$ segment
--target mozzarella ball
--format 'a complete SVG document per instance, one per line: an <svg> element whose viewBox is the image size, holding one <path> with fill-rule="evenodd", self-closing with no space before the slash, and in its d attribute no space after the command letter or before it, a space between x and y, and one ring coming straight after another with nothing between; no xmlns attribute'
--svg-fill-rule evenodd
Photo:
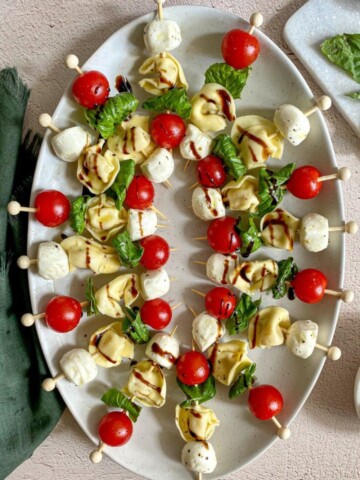
<svg viewBox="0 0 360 480"><path fill-rule="evenodd" d="M170 281L167 272L163 269L158 269L160 270L149 271L142 273L140 278L141 282L141 289L142 297L146 300L152 300L164 296L169 291L170 287Z"/></svg>
<svg viewBox="0 0 360 480"><path fill-rule="evenodd" d="M302 218L300 228L300 242L308 251L313 252L318 252L323 250L327 248L329 241L329 227L327 218L323 217L323 216L316 213L311 213Z"/></svg>
<svg viewBox="0 0 360 480"><path fill-rule="evenodd" d="M194 340L202 352L206 350L221 338L222 338L225 333L225 329L221 321L211 316L206 312L202 312L193 320L192 329L192 333Z"/></svg>
<svg viewBox="0 0 360 480"><path fill-rule="evenodd" d="M205 441L190 441L185 444L182 450L181 457L182 462L185 467L189 470L194 472L206 474L213 472L215 470L217 463L216 454L214 449L211 444Z"/></svg>
<svg viewBox="0 0 360 480"><path fill-rule="evenodd" d="M230 283L229 276L232 273L236 266L236 259L231 256L227 256L217 253L215 253L209 257L206 266L206 274L209 279L215 283L225 285Z"/></svg>
<svg viewBox="0 0 360 480"><path fill-rule="evenodd" d="M174 365L176 361L179 356L180 352L179 344L176 338L166 333L158 333L152 337L148 344L145 352L148 357L156 363L165 368L170 369Z"/></svg>
<svg viewBox="0 0 360 480"><path fill-rule="evenodd" d="M213 144L213 140L211 136L207 134L202 132L199 128L192 124L189 124L187 127L186 133L183 139L180 144L180 152L183 158L188 160L197 161L211 154Z"/></svg>
<svg viewBox="0 0 360 480"><path fill-rule="evenodd" d="M147 24L144 30L144 40L146 48L151 54L157 54L163 52L170 51L178 47L182 41L180 28L176 22L169 20L154 20Z"/></svg>
<svg viewBox="0 0 360 480"><path fill-rule="evenodd" d="M286 341L286 345L289 350L295 355L301 358L305 359L309 357L314 351L318 335L318 325L310 320L301 320L293 323L290 327L287 334Z"/></svg>
<svg viewBox="0 0 360 480"><path fill-rule="evenodd" d="M66 162L72 162L77 161L80 156L86 147L90 145L91 141L89 133L80 126L76 126L74 127L68 128L55 135L51 139L51 143L54 151L57 156L62 160Z"/></svg>
<svg viewBox="0 0 360 480"><path fill-rule="evenodd" d="M307 136L310 130L310 124L308 119L304 113L301 110L294 106L289 104L284 104L275 111L274 120L274 124L283 137L287 139L293 146L299 145Z"/></svg>
<svg viewBox="0 0 360 480"><path fill-rule="evenodd" d="M98 369L94 359L85 349L76 348L68 352L61 358L60 363L61 368L67 378L77 386L82 385L88 383L94 379L97 375Z"/></svg>
<svg viewBox="0 0 360 480"><path fill-rule="evenodd" d="M211 220L225 216L225 207L222 198L221 193L217 189L201 187L197 187L193 192L192 199L192 207L195 215L201 219L206 221Z"/></svg>
<svg viewBox="0 0 360 480"><path fill-rule="evenodd" d="M175 166L172 154L170 151L164 148L157 148L143 164L142 162L141 168L143 173L151 182L156 183L161 183L166 181L172 174L174 170Z"/></svg>
<svg viewBox="0 0 360 480"><path fill-rule="evenodd" d="M40 244L38 250L37 256L38 262L38 272L40 276L48 280L54 280L62 278L69 273L69 262L67 254L61 245L55 242L45 242Z"/></svg>
<svg viewBox="0 0 360 480"><path fill-rule="evenodd" d="M132 241L136 241L148 236L154 234L157 228L157 217L156 212L151 209L142 210L132 209L128 209L128 215L127 230L129 234Z"/></svg>

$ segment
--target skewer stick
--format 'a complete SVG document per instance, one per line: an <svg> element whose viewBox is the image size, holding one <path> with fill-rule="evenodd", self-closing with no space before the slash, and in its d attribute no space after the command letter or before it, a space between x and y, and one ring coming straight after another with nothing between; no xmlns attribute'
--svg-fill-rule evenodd
<svg viewBox="0 0 360 480"><path fill-rule="evenodd" d="M165 3L165 0L157 0L158 10L158 18L159 20L163 20L163 3Z"/></svg>
<svg viewBox="0 0 360 480"><path fill-rule="evenodd" d="M191 190L196 187L200 185L199 182L197 182L195 183L188 188L187 190Z"/></svg>
<svg viewBox="0 0 360 480"><path fill-rule="evenodd" d="M76 55L72 54L67 55L67 56L65 61L66 65L69 69L73 69L77 71L79 75L82 75L84 72L80 69L79 64L79 59Z"/></svg>
<svg viewBox="0 0 360 480"><path fill-rule="evenodd" d="M323 95L316 101L317 105L308 110L309 111L304 112L304 115L308 117L314 113L319 110L321 111L325 111L329 109L330 108L332 103L331 98L325 95Z"/></svg>
<svg viewBox="0 0 360 480"><path fill-rule="evenodd" d="M44 113L40 115L38 120L40 125L45 128L49 128L56 133L60 133L61 131L52 121L52 117L48 114L46 113Z"/></svg>
<svg viewBox="0 0 360 480"><path fill-rule="evenodd" d="M17 260L17 264L19 268L24 269L28 269L30 266L31 265L35 264L39 261L36 259L30 259L28 256L24 255L22 256L20 256Z"/></svg>
<svg viewBox="0 0 360 480"><path fill-rule="evenodd" d="M102 453L105 447L105 443L101 441L97 449L91 452L90 456L90 460L94 463L96 464L101 462L103 456Z"/></svg>
<svg viewBox="0 0 360 480"><path fill-rule="evenodd" d="M169 225L167 225L157 224L156 227L159 228L169 228Z"/></svg>
<svg viewBox="0 0 360 480"><path fill-rule="evenodd" d="M197 294L202 297L206 297L206 294L202 292L195 289L191 289L191 291Z"/></svg>
<svg viewBox="0 0 360 480"><path fill-rule="evenodd" d="M176 277L172 277L168 280L171 282L173 282L177 281Z"/></svg>
<svg viewBox="0 0 360 480"><path fill-rule="evenodd" d="M173 337L176 332L178 328L178 325L176 325L170 334L170 337Z"/></svg>
<svg viewBox="0 0 360 480"><path fill-rule="evenodd" d="M285 440L286 440L291 436L291 432L289 428L287 427L283 427L274 415L271 419L276 426L277 428L277 435L280 439Z"/></svg>
<svg viewBox="0 0 360 480"><path fill-rule="evenodd" d="M198 314L197 313L192 307L188 305L189 310L190 310L194 317L197 317Z"/></svg>
<svg viewBox="0 0 360 480"><path fill-rule="evenodd" d="M317 181L321 181L320 182L329 180L338 179L342 181L347 181L351 176L351 172L349 168L347 167L343 167L339 169L337 173L321 176L317 178Z"/></svg>
<svg viewBox="0 0 360 480"><path fill-rule="evenodd" d="M354 298L354 294L353 292L349 290L339 291L329 290L331 289L326 289L324 290L325 294L331 295L339 298L346 303L350 303L352 302Z"/></svg>
<svg viewBox="0 0 360 480"><path fill-rule="evenodd" d="M263 15L259 12L253 13L250 19L250 24L251 26L248 33L251 35L252 35L255 29L255 28L259 28L263 23L264 17L263 19Z"/></svg>
<svg viewBox="0 0 360 480"><path fill-rule="evenodd" d="M186 171L189 165L190 161L189 159L188 159L184 167L183 171Z"/></svg>
<svg viewBox="0 0 360 480"><path fill-rule="evenodd" d="M176 251L180 251L180 249L178 248L170 248L169 251L172 252Z"/></svg>
<svg viewBox="0 0 360 480"><path fill-rule="evenodd" d="M37 212L37 209L33 207L27 207L21 206L19 202L15 201L10 201L7 206L7 210L10 215L17 215L21 212L26 212L33 213Z"/></svg>
<svg viewBox="0 0 360 480"><path fill-rule="evenodd" d="M193 263L200 264L201 265L205 265L206 267L207 263L208 262L200 261L193 261Z"/></svg>
<svg viewBox="0 0 360 480"><path fill-rule="evenodd" d="M174 190L174 188L170 181L168 180L167 180L164 182L166 186L172 190Z"/></svg>
<svg viewBox="0 0 360 480"><path fill-rule="evenodd" d="M197 476L197 480L202 480L202 474L200 471Z"/></svg>
<svg viewBox="0 0 360 480"><path fill-rule="evenodd" d="M193 240L202 241L208 240L207 239L207 237L205 236L201 236L203 237L194 237Z"/></svg>
<svg viewBox="0 0 360 480"><path fill-rule="evenodd" d="M49 392L54 390L58 381L63 380L61 379L65 378L65 374L64 373L60 373L53 378L49 378L45 379L42 383L42 387L45 391Z"/></svg>
<svg viewBox="0 0 360 480"><path fill-rule="evenodd" d="M352 221L348 222L345 225L336 227L329 227L329 232L345 232L349 234L356 234L358 231L358 225L356 222Z"/></svg>
<svg viewBox="0 0 360 480"><path fill-rule="evenodd" d="M154 211L161 217L166 220L168 220L168 218L160 211L159 211L153 204L150 208Z"/></svg>
<svg viewBox="0 0 360 480"><path fill-rule="evenodd" d="M175 304L177 305L171 306L171 310L173 311L181 305L182 305L182 302L178 302L180 303Z"/></svg>

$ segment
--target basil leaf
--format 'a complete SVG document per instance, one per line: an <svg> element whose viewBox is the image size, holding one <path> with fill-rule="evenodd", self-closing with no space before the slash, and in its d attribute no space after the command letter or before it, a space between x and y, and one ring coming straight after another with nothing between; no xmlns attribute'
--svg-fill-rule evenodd
<svg viewBox="0 0 360 480"><path fill-rule="evenodd" d="M298 268L292 257L288 257L287 259L282 260L278 262L279 273L275 284L272 288L272 292L273 298L278 299L282 298L286 294L288 290L286 283L292 281L298 272Z"/></svg>
<svg viewBox="0 0 360 480"><path fill-rule="evenodd" d="M136 422L141 411L141 407L137 405L126 397L122 392L115 388L111 388L106 392L102 395L101 400L103 402L107 405L113 407L117 407L127 411L132 422Z"/></svg>
<svg viewBox="0 0 360 480"><path fill-rule="evenodd" d="M256 365L257 364L253 363L248 366L232 385L229 391L229 399L233 399L241 395L252 386L256 379L254 375L256 369Z"/></svg>
<svg viewBox="0 0 360 480"><path fill-rule="evenodd" d="M286 191L280 187L287 182L291 175L295 167L295 163L290 163L277 172L274 172L265 168L261 168L259 172L259 180L258 195L260 202L257 208L258 211L257 216L261 217L275 209L281 202Z"/></svg>
<svg viewBox="0 0 360 480"><path fill-rule="evenodd" d="M215 138L214 143L213 154L219 157L224 163L228 174L232 176L237 180L245 174L247 169L238 156L237 149L230 136L225 134L220 134Z"/></svg>
<svg viewBox="0 0 360 480"><path fill-rule="evenodd" d="M85 228L85 219L86 207L88 200L92 197L88 196L80 196L71 202L71 209L69 218L69 222L72 229L78 234L82 234Z"/></svg>
<svg viewBox="0 0 360 480"><path fill-rule="evenodd" d="M106 139L113 135L114 135L116 126L120 124L133 112L137 109L139 102L133 94L125 92L112 97L108 98L105 104L94 109L85 109L85 116L87 121L91 127L98 131L103 138Z"/></svg>
<svg viewBox="0 0 360 480"><path fill-rule="evenodd" d="M263 242L260 236L259 237L259 232L251 215L250 215L248 219L248 225L245 229L241 224L241 220L240 217L235 227L239 234L241 241L240 253L242 257L247 258L250 254L255 252L262 246Z"/></svg>
<svg viewBox="0 0 360 480"><path fill-rule="evenodd" d="M347 97L355 99L359 99L360 101L360 91L358 92L351 93L346 95Z"/></svg>
<svg viewBox="0 0 360 480"><path fill-rule="evenodd" d="M237 304L233 313L226 321L226 327L230 335L238 334L247 329L250 320L257 312L261 303L261 298L253 302L251 297L245 293L241 295L240 299Z"/></svg>
<svg viewBox="0 0 360 480"><path fill-rule="evenodd" d="M122 330L134 343L141 344L147 343L150 339L150 333L147 326L142 322L140 314L140 310L137 308L132 309L130 308L126 308L127 315L122 323Z"/></svg>
<svg viewBox="0 0 360 480"><path fill-rule="evenodd" d="M140 245L139 242L134 242L132 241L128 232L125 231L117 236L111 241L118 254L122 264L128 268L132 268L136 267L139 263L143 254L144 250Z"/></svg>
<svg viewBox="0 0 360 480"><path fill-rule="evenodd" d="M210 374L206 381L200 384L192 386L184 385L178 378L177 381L178 385L185 394L188 399L181 403L181 407L185 408L194 405L196 401L199 404L203 403L213 398L216 394L215 378Z"/></svg>
<svg viewBox="0 0 360 480"><path fill-rule="evenodd" d="M120 161L120 170L113 184L107 192L106 192L109 197L115 199L115 204L117 209L121 210L122 206L126 196L127 189L132 181L134 177L135 173L135 161L130 159L131 160L126 160Z"/></svg>
<svg viewBox="0 0 360 480"><path fill-rule="evenodd" d="M249 67L242 69L236 69L225 63L215 63L209 67L205 73L205 83L216 83L221 85L227 89L235 100L241 98L241 93L246 84L247 80L249 74L251 69Z"/></svg>
<svg viewBox="0 0 360 480"><path fill-rule="evenodd" d="M190 116L192 107L184 88L179 89L175 88L170 90L166 93L160 96L150 98L143 103L142 107L146 110L150 110L158 112L162 112L169 111L175 113L185 119L188 119Z"/></svg>
<svg viewBox="0 0 360 480"><path fill-rule="evenodd" d="M87 314L90 315L95 315L99 313L99 311L97 307L97 304L94 289L93 280L90 276L87 280L86 284L85 295L86 301L88 302L87 309Z"/></svg>
<svg viewBox="0 0 360 480"><path fill-rule="evenodd" d="M343 34L325 40L321 45L321 51L332 63L346 71L360 84L360 34Z"/></svg>

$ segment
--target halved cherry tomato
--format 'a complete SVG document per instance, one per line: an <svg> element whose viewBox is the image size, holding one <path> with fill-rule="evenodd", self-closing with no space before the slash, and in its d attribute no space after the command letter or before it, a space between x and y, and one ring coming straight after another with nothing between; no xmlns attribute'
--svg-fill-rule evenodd
<svg viewBox="0 0 360 480"><path fill-rule="evenodd" d="M208 313L212 316L218 319L222 320L226 319L231 316L235 308L236 302L236 298L234 294L228 289L223 287L215 287L209 291L206 295L205 300L205 307Z"/></svg>
<svg viewBox="0 0 360 480"><path fill-rule="evenodd" d="M77 76L72 85L72 93L77 103L88 109L93 109L105 103L109 95L110 89L109 83L106 77L100 71L92 70L94 71L89 71Z"/></svg>
<svg viewBox="0 0 360 480"><path fill-rule="evenodd" d="M220 187L225 182L226 178L226 174L224 166L220 158L214 155L210 155L199 161L197 165L196 172L197 179L200 184L205 187L216 188Z"/></svg>
<svg viewBox="0 0 360 480"><path fill-rule="evenodd" d="M178 379L183 383L190 386L200 384L206 381L210 374L210 368L208 362L206 358L202 353L195 351L189 351L180 356L176 364L176 371Z"/></svg>
<svg viewBox="0 0 360 480"><path fill-rule="evenodd" d="M248 400L248 404L250 411L257 419L262 420L268 420L280 413L283 407L283 398L280 392L274 387L270 385L259 385L261 386L254 387L250 390Z"/></svg>
<svg viewBox="0 0 360 480"><path fill-rule="evenodd" d="M297 273L294 279L292 280L291 285L297 298L306 303L312 304L317 303L323 298L327 284L327 279L325 275L320 271L315 269L306 269Z"/></svg>
<svg viewBox="0 0 360 480"><path fill-rule="evenodd" d="M50 301L47 305L45 313L45 319L48 326L58 332L64 333L73 330L78 324L82 315L82 308L80 304L76 299L66 296L57 296L50 300Z"/></svg>
<svg viewBox="0 0 360 480"><path fill-rule="evenodd" d="M131 421L125 412L113 411L103 416L99 424L98 431L99 436L102 442L110 446L116 447L121 446L127 443L130 439L132 435L133 431L133 425Z"/></svg>
<svg viewBox="0 0 360 480"><path fill-rule="evenodd" d="M241 240L239 235L237 232L235 227L237 220L232 217L226 216L218 219L213 220L208 228L207 235L208 242L211 247L217 252L223 254L229 254L234 252L241 247Z"/></svg>
<svg viewBox="0 0 360 480"><path fill-rule="evenodd" d="M148 180L145 176L141 175L135 175L127 190L125 201L124 203L130 208L136 209L143 210L151 206L153 202L155 195L155 191L152 182Z"/></svg>
<svg viewBox="0 0 360 480"><path fill-rule="evenodd" d="M150 131L151 136L157 145L163 148L169 149L176 148L181 142L185 134L186 130L186 125L183 119L179 116L175 114L171 113L163 113L154 118L151 124Z"/></svg>
<svg viewBox="0 0 360 480"><path fill-rule="evenodd" d="M164 329L171 321L172 317L172 311L169 303L159 298L158 298L145 302L141 308L140 314L143 322L153 328L153 329L160 330Z"/></svg>
<svg viewBox="0 0 360 480"><path fill-rule="evenodd" d="M288 190L296 197L302 199L309 199L313 198L319 194L322 188L322 182L317 180L321 175L320 171L314 167L310 165L305 165L307 166L300 167L294 170L288 181L286 185Z"/></svg>
<svg viewBox="0 0 360 480"><path fill-rule="evenodd" d="M141 265L148 270L156 270L160 268L165 265L169 258L170 254L170 248L168 244L165 239L160 236L156 235L151 235L140 240L140 244L144 249L144 251L140 261Z"/></svg>
<svg viewBox="0 0 360 480"><path fill-rule="evenodd" d="M65 222L69 217L71 206L70 202L64 194L56 190L44 190L37 195L35 199L35 207L37 210L35 214L36 219L45 226L50 227L55 227Z"/></svg>
<svg viewBox="0 0 360 480"><path fill-rule="evenodd" d="M236 69L240 69L250 66L257 58L260 51L260 45L258 39L254 36L245 31L239 29L235 29L228 32L223 39L221 49L223 57L226 63Z"/></svg>

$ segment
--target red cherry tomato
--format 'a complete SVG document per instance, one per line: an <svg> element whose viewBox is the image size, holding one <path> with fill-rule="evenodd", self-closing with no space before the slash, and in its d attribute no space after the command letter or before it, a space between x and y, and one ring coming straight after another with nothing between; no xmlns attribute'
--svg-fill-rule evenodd
<svg viewBox="0 0 360 480"><path fill-rule="evenodd" d="M45 190L38 194L35 199L35 207L37 210L35 214L36 219L45 226L50 227L55 227L65 222L69 217L71 206L69 201L65 195L56 190Z"/></svg>
<svg viewBox="0 0 360 480"><path fill-rule="evenodd" d="M143 322L153 328L153 329L160 330L164 329L171 321L172 317L172 311L170 305L165 301L159 298L158 298L145 302L141 308L140 314Z"/></svg>
<svg viewBox="0 0 360 480"><path fill-rule="evenodd" d="M320 171L314 167L310 165L306 165L295 170L290 177L286 185L288 190L296 197L302 199L310 199L318 195L322 188L322 182L317 180L321 175Z"/></svg>
<svg viewBox="0 0 360 480"><path fill-rule="evenodd" d="M145 176L141 175L135 175L127 190L125 201L126 206L130 208L143 210L151 206L153 202L155 195L155 191L153 185Z"/></svg>
<svg viewBox="0 0 360 480"><path fill-rule="evenodd" d="M202 353L195 351L190 351L180 356L176 364L176 371L178 379L183 383L190 386L200 384L206 381L210 373L210 368L208 362L206 358Z"/></svg>
<svg viewBox="0 0 360 480"><path fill-rule="evenodd" d="M327 279L325 275L320 271L315 269L306 269L297 273L291 284L294 290L296 297L302 301L306 303L312 304L317 303L323 298L327 284Z"/></svg>
<svg viewBox="0 0 360 480"><path fill-rule="evenodd" d="M113 411L103 416L99 424L98 431L99 436L102 442L110 446L116 447L121 446L127 443L130 439L132 435L133 431L133 425L131 421L125 412Z"/></svg>
<svg viewBox="0 0 360 480"><path fill-rule="evenodd" d="M211 247L217 252L223 254L230 254L239 249L241 245L241 241L240 237L235 228L236 222L237 220L232 217L226 216L218 219L213 220L208 228L207 235L208 242Z"/></svg>
<svg viewBox="0 0 360 480"><path fill-rule="evenodd" d="M236 69L240 69L250 66L257 58L260 51L260 45L258 39L254 36L245 31L237 29L235 29L228 32L223 39L221 49L223 57L226 63Z"/></svg>
<svg viewBox="0 0 360 480"><path fill-rule="evenodd" d="M208 313L212 316L218 319L223 320L231 316L235 308L236 302L236 298L234 294L228 289L223 287L215 287L206 294L205 301L205 307Z"/></svg>
<svg viewBox="0 0 360 480"><path fill-rule="evenodd" d="M73 330L78 324L82 315L82 308L80 304L76 299L66 296L58 296L51 299L46 308L45 315L45 319L48 326L58 332L64 333Z"/></svg>
<svg viewBox="0 0 360 480"><path fill-rule="evenodd" d="M77 103L88 109L93 109L105 103L109 95L110 89L109 83L106 77L99 71L94 70L92 71L86 72L78 76L74 81L72 87L72 93Z"/></svg>
<svg viewBox="0 0 360 480"><path fill-rule="evenodd" d="M226 178L226 173L222 161L217 157L213 155L209 155L203 159L198 162L196 170L196 176L198 181L202 186L212 188L218 188L225 182Z"/></svg>
<svg viewBox="0 0 360 480"><path fill-rule="evenodd" d="M186 130L186 125L183 119L179 116L175 114L169 113L163 113L154 118L151 124L150 133L153 139L157 145L163 148L169 149L176 148L181 142L185 134Z"/></svg>
<svg viewBox="0 0 360 480"><path fill-rule="evenodd" d="M280 413L283 407L283 398L280 392L274 387L270 385L262 385L257 387L253 387L250 391L248 399L248 404L250 411L254 416L260 420L268 420Z"/></svg>
<svg viewBox="0 0 360 480"><path fill-rule="evenodd" d="M144 251L140 261L141 265L148 270L156 270L160 268L166 264L169 258L170 254L170 249L168 244L165 239L157 235L151 235L140 240L140 244L144 249Z"/></svg>

